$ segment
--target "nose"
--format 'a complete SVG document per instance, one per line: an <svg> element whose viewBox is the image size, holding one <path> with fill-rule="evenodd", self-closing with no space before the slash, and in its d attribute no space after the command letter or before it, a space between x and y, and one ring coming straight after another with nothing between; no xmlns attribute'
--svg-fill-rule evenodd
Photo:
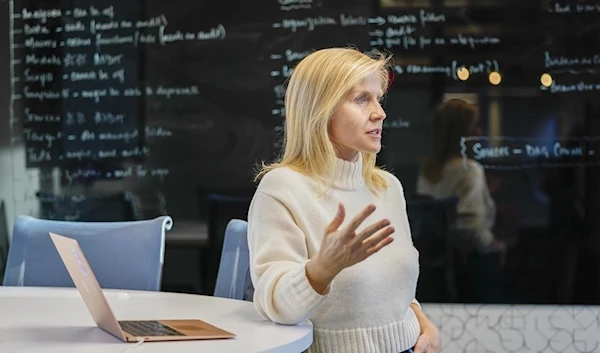
<svg viewBox="0 0 600 353"><path fill-rule="evenodd" d="M386 118L386 114L383 108L379 102L376 102L373 110L370 116L370 119L373 120L377 121L378 120L383 120Z"/></svg>

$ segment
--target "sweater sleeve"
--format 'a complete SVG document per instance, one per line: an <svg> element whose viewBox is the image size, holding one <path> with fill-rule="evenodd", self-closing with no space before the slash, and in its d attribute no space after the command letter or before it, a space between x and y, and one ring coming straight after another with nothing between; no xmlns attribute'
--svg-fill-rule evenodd
<svg viewBox="0 0 600 353"><path fill-rule="evenodd" d="M259 190L255 194L248 213L248 238L251 276L255 289L253 300L256 309L261 316L277 323L292 325L299 323L308 319L314 310L325 300L326 296L316 292L310 284L306 275L305 265L308 260L308 254L305 235L294 221L293 216L285 205L279 200Z"/></svg>
<svg viewBox="0 0 600 353"><path fill-rule="evenodd" d="M457 210L459 216L458 223L458 227L462 230L467 231L469 235L473 237L474 244L482 250L490 247L493 241L493 235L486 225L485 213L486 211L486 197L489 193L486 182L484 173L482 168L477 166L470 166L465 173L463 173L457 184L456 191L459 198Z"/></svg>
<svg viewBox="0 0 600 353"><path fill-rule="evenodd" d="M421 309L422 309L422 307L419 301L415 298L411 301L411 304L415 304L416 305Z"/></svg>

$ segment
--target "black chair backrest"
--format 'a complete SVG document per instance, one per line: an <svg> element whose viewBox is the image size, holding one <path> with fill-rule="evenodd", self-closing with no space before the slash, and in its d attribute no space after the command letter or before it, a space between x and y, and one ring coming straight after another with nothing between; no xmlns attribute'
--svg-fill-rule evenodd
<svg viewBox="0 0 600 353"><path fill-rule="evenodd" d="M407 201L407 212L411 228L414 243L421 253L430 257L445 257L448 248L454 246L453 242L456 223L456 206L459 199L453 198L435 199L430 196L419 195Z"/></svg>
<svg viewBox="0 0 600 353"><path fill-rule="evenodd" d="M458 198L454 197L439 199L423 195L416 195L407 202L407 212L411 228L413 241L420 254L420 261L421 273L420 286L427 287L426 292L438 292L430 288L442 286L444 295L437 293L432 298L437 301L445 301L452 302L456 297L456 285L454 272L456 251L456 227Z"/></svg>

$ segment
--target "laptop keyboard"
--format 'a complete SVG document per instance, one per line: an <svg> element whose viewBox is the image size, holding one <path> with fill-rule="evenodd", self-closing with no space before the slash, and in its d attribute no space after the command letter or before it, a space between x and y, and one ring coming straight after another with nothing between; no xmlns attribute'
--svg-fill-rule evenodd
<svg viewBox="0 0 600 353"><path fill-rule="evenodd" d="M185 336L184 334L165 325L157 321L118 321L122 329L132 335L145 337L152 336Z"/></svg>

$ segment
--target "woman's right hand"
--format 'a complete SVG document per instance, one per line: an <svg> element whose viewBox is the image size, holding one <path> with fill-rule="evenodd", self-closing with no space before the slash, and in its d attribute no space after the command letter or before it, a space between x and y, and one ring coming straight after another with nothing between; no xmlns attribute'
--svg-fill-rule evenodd
<svg viewBox="0 0 600 353"><path fill-rule="evenodd" d="M345 218L345 208L340 204L336 215L326 229L319 251L306 265L307 276L312 286L317 292L322 293L337 274L344 269L364 260L392 242L393 238L389 236L395 232L388 219L379 220L356 234L357 229L376 208L373 204L366 207L345 227L339 229Z"/></svg>

